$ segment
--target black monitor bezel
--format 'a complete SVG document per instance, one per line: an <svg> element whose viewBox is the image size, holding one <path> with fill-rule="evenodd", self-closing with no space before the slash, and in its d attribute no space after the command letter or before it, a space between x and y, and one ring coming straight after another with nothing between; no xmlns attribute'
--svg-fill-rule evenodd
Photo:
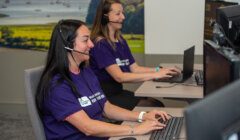
<svg viewBox="0 0 240 140"><path fill-rule="evenodd" d="M209 95L205 98L199 101L194 103L190 106L185 109L184 114L186 125L187 139L194 140L216 140L214 139L220 140L222 136L222 132L230 125L240 120L240 99L239 101L240 95L240 80L237 80L229 85L224 87Z"/></svg>

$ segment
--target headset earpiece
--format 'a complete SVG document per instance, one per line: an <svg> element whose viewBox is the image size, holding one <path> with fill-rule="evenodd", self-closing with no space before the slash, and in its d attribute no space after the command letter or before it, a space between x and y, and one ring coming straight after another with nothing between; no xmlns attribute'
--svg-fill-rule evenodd
<svg viewBox="0 0 240 140"><path fill-rule="evenodd" d="M108 15L104 14L102 18L102 24L105 25L109 22L109 18Z"/></svg>
<svg viewBox="0 0 240 140"><path fill-rule="evenodd" d="M68 48L73 48L73 44L74 43L70 42L64 38L62 29L61 25L63 21L62 19L58 24L58 29L59 33L64 45ZM68 49L68 51L69 51L69 50Z"/></svg>

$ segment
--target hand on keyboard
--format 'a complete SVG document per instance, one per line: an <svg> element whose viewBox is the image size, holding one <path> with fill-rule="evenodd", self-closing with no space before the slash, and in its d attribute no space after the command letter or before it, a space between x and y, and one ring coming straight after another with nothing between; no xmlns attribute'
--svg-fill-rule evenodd
<svg viewBox="0 0 240 140"><path fill-rule="evenodd" d="M155 74L155 77L153 78L158 79L167 79L180 74L181 72L182 71L177 68L173 67L174 68L159 68L161 69L157 72L153 74Z"/></svg>
<svg viewBox="0 0 240 140"><path fill-rule="evenodd" d="M155 130L159 130L165 128L166 126L166 125L159 122L157 121L147 120L145 121L140 124L135 126L134 129L134 135L141 135L146 134Z"/></svg>
<svg viewBox="0 0 240 140"><path fill-rule="evenodd" d="M166 120L162 120L164 119L160 117L158 120L160 123L165 124Z"/></svg>
<svg viewBox="0 0 240 140"><path fill-rule="evenodd" d="M158 82L162 82L181 81L182 77L182 70L179 68L175 66L176 67L170 68L161 68L159 72L155 73L156 74L157 74L153 80L153 81ZM157 75L160 74L162 75ZM159 76L161 77L158 77Z"/></svg>
<svg viewBox="0 0 240 140"><path fill-rule="evenodd" d="M149 112L145 114L144 113L143 120L150 120L157 121L159 117L163 118L164 121L168 120L170 118L168 114L166 112L157 110L153 110Z"/></svg>
<svg viewBox="0 0 240 140"><path fill-rule="evenodd" d="M183 124L183 117L172 117L172 118L166 121L164 121L160 119L158 120L161 121L166 124L166 127L160 130L156 130L152 132L150 139L151 140L168 140L177 139L180 133L182 124Z"/></svg>
<svg viewBox="0 0 240 140"><path fill-rule="evenodd" d="M169 116L166 112L157 110L153 110L149 112L144 114L143 116L143 120L145 120L140 124L136 126L135 126L134 130L134 134L145 134L151 132L151 131L156 130L162 129L167 126L165 124L158 121L159 118L161 118L165 121L169 121L167 120L171 118Z"/></svg>

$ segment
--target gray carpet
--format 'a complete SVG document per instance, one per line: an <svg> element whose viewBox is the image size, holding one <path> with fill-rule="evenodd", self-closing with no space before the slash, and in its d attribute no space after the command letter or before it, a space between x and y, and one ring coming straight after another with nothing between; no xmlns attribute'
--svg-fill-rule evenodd
<svg viewBox="0 0 240 140"><path fill-rule="evenodd" d="M34 136L32 129L31 124L28 118L27 114L8 114L0 113L0 139L3 140L33 140L35 139Z"/></svg>

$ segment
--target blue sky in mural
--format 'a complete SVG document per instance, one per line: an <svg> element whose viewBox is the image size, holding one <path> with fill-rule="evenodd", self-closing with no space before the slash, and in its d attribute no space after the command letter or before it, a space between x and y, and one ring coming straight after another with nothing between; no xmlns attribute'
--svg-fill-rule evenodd
<svg viewBox="0 0 240 140"><path fill-rule="evenodd" d="M0 18L0 25L6 25L37 24L44 24L59 21L57 20L68 18L79 19L85 22L85 18L87 14L89 4L91 0L0 0L0 13L7 16L3 18Z"/></svg>

